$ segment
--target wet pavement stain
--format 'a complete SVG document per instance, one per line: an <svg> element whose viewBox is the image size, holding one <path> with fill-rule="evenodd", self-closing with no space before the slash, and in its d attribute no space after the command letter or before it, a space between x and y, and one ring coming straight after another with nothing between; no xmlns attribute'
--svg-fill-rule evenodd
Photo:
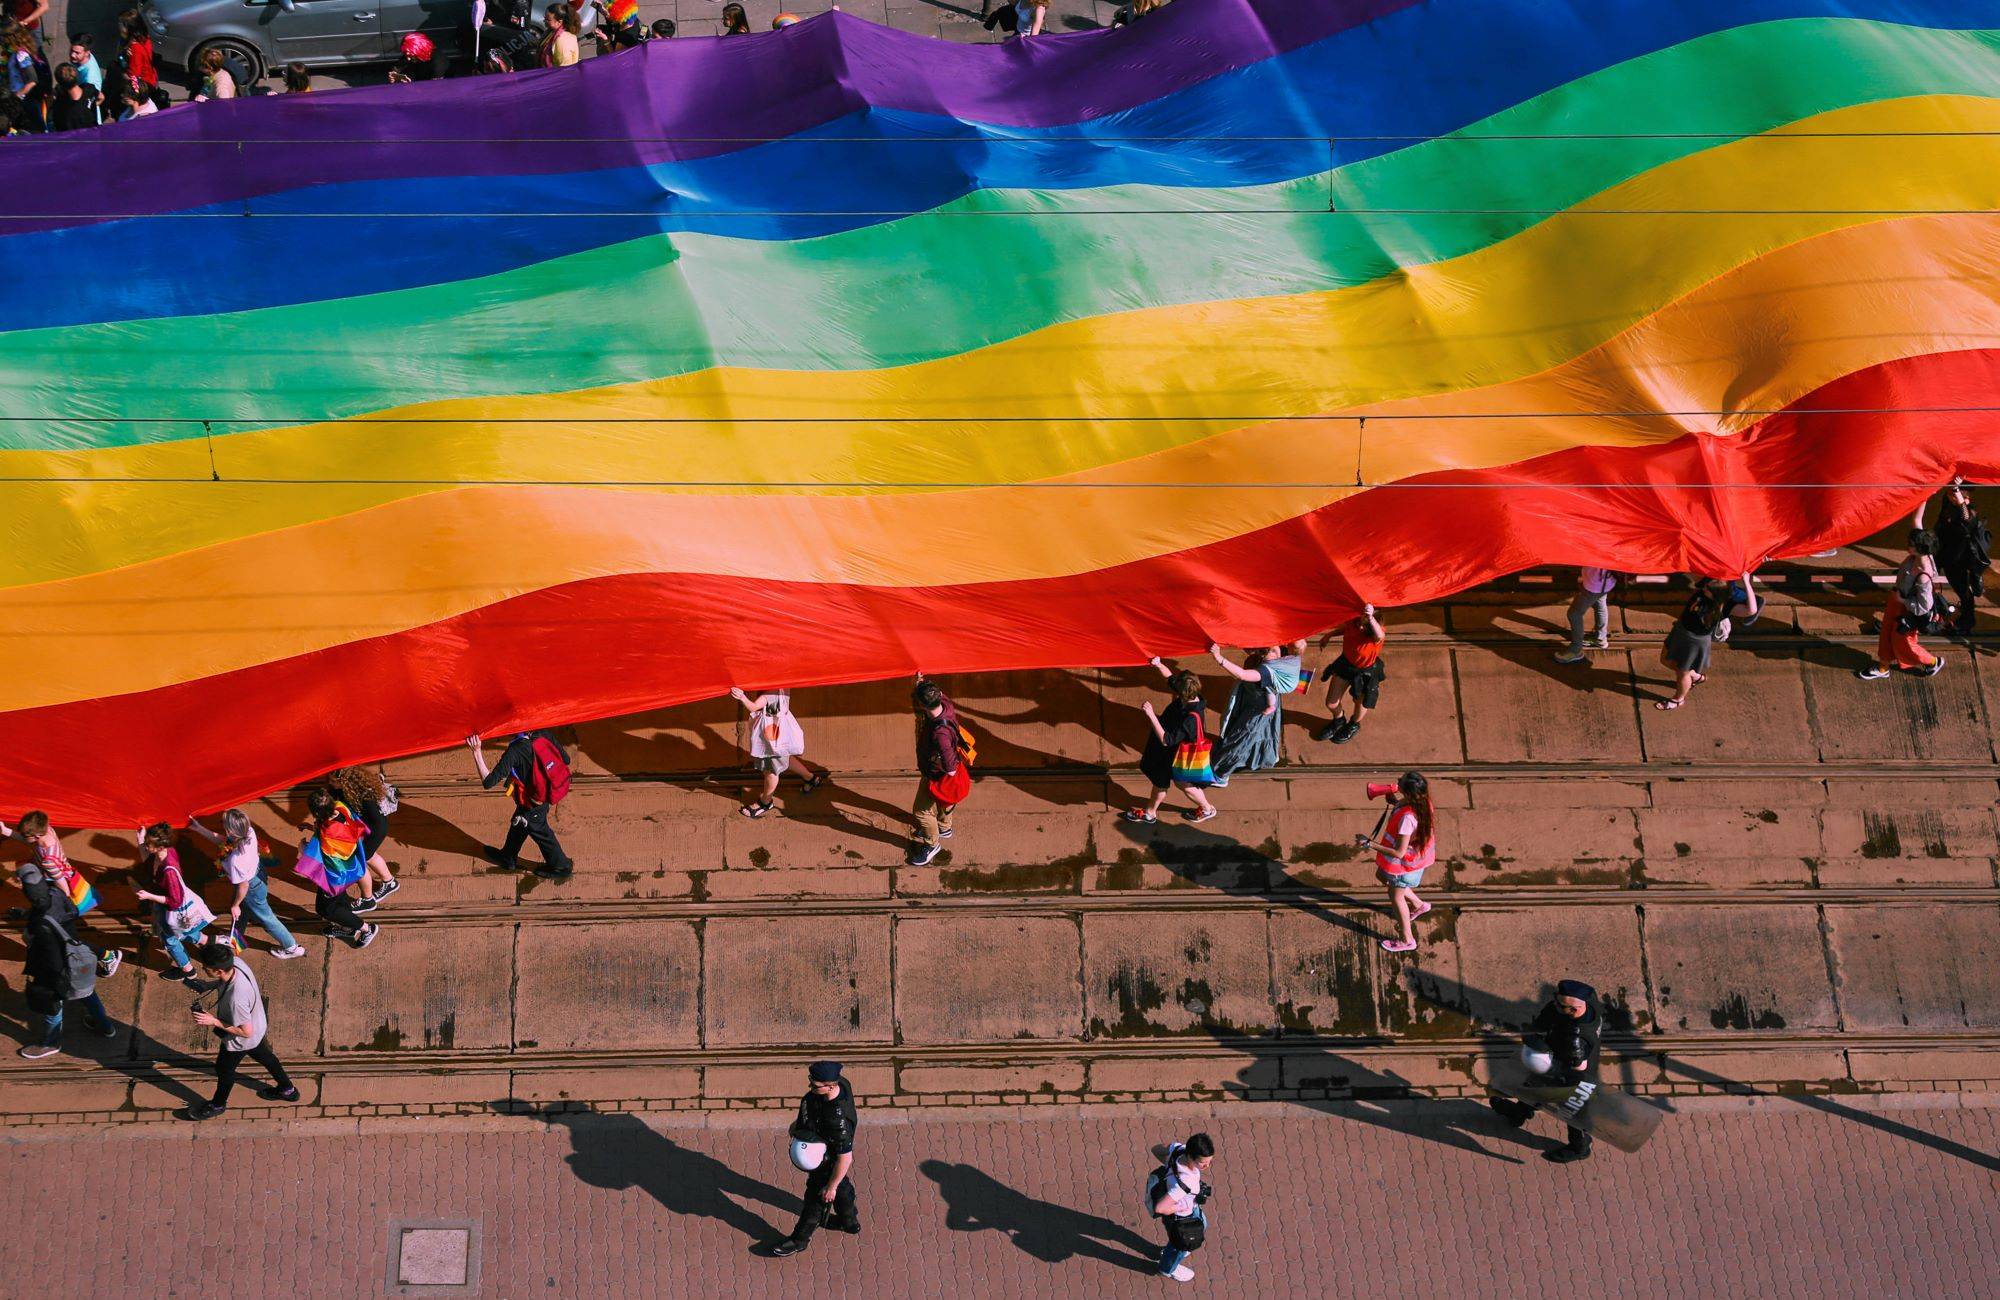
<svg viewBox="0 0 2000 1300"><path fill-rule="evenodd" d="M1893 818L1883 814L1863 812L1864 839L1861 849L1862 857L1872 859L1897 858L1902 855L1902 845L1898 828Z"/></svg>
<svg viewBox="0 0 2000 1300"><path fill-rule="evenodd" d="M1080 884L1080 869L1073 863L1056 862L1043 864L1029 863L1004 865L987 868L967 868L940 871L938 877L941 888L948 892L1076 892Z"/></svg>
<svg viewBox="0 0 2000 1300"><path fill-rule="evenodd" d="M1281 1031L1295 1033L1334 1033L1352 1035L1367 1033L1373 1030L1373 987L1367 958L1350 945L1327 948L1295 960L1291 974L1303 991L1324 995L1328 1003L1324 1012L1332 1017L1325 1023L1316 1023L1314 1014L1322 1012L1319 999L1305 1002L1281 1001L1276 1008Z"/></svg>
<svg viewBox="0 0 2000 1300"><path fill-rule="evenodd" d="M1304 845L1297 849L1292 860L1303 865L1329 865L1346 863L1356 860L1362 852L1361 846L1351 843L1336 843L1316 841Z"/></svg>
<svg viewBox="0 0 2000 1300"><path fill-rule="evenodd" d="M760 869L767 868L771 860L771 854L768 848L760 846L750 849L747 856L752 867Z"/></svg>
<svg viewBox="0 0 2000 1300"><path fill-rule="evenodd" d="M403 1038L399 1029L392 1023L383 1023L376 1031L370 1042L355 1045L361 1050L389 1052L400 1050L403 1044Z"/></svg>
<svg viewBox="0 0 2000 1300"><path fill-rule="evenodd" d="M1722 1005L1710 1011L1711 1026L1717 1030L1782 1029L1786 1027L1786 1020L1774 1010L1766 1010L1753 1013L1745 996L1741 994L1730 994Z"/></svg>
<svg viewBox="0 0 2000 1300"><path fill-rule="evenodd" d="M1165 1029L1149 1018L1147 1013L1163 1008L1167 1002L1167 994L1154 980L1150 972L1121 962L1106 986L1118 1011L1117 1019L1109 1024L1094 1017L1089 1031L1092 1038L1160 1035Z"/></svg>
<svg viewBox="0 0 2000 1300"><path fill-rule="evenodd" d="M1132 890L1140 888L1143 882L1143 868L1136 851L1121 851L1119 862L1103 868L1098 877L1099 888L1106 890ZM1128 852L1134 860L1128 862L1123 860Z"/></svg>

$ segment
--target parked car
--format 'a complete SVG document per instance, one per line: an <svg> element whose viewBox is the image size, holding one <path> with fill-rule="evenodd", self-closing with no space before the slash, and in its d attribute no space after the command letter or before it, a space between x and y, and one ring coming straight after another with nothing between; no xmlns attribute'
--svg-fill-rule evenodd
<svg viewBox="0 0 2000 1300"><path fill-rule="evenodd" d="M143 11L153 34L156 58L170 65L191 69L204 51L216 47L245 65L253 79L294 61L315 68L396 61L404 35L420 30L434 42L441 58L471 55L473 0L148 0ZM597 22L597 11L587 3L578 3L581 36L591 34ZM539 24L552 0L531 0L532 20Z"/></svg>

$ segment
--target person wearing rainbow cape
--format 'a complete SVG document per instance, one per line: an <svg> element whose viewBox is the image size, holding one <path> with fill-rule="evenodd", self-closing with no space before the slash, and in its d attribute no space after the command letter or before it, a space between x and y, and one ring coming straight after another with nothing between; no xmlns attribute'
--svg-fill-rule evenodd
<svg viewBox="0 0 2000 1300"><path fill-rule="evenodd" d="M379 933L379 926L363 921L346 896L346 890L360 880L367 869L367 859L361 848L368 834L366 825L328 789L316 789L308 796L308 808L313 820L301 828L305 832L295 873L316 885L315 912L327 926L329 933L357 949L368 947Z"/></svg>

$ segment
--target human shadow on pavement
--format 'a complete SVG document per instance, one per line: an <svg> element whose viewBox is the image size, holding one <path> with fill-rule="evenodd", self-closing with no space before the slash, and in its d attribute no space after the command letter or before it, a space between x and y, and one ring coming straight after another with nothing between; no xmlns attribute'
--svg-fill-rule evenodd
<svg viewBox="0 0 2000 1300"><path fill-rule="evenodd" d="M588 1185L613 1190L632 1188L645 1192L671 1214L714 1219L758 1243L774 1238L784 1230L734 1198L763 1203L791 1217L799 1213L799 1197L740 1173L716 1158L678 1143L631 1114L552 1110L539 1114L549 1125L566 1131L573 1148L566 1160L573 1173ZM503 1104L499 1108L516 1114L523 1111Z"/></svg>
<svg viewBox="0 0 2000 1300"><path fill-rule="evenodd" d="M1045 1263L1062 1263L1080 1255L1135 1272L1150 1273L1156 1270L1158 1248L1124 1224L1028 1195L970 1165L930 1159L918 1165L922 1173L936 1183L946 1204L946 1228L958 1232L999 1231L1024 1253Z"/></svg>
<svg viewBox="0 0 2000 1300"><path fill-rule="evenodd" d="M1188 824L1173 824L1166 813L1158 823L1148 825L1117 819L1116 830L1180 878L1229 896L1258 898L1275 905L1296 909L1333 925L1364 934L1377 934L1348 910L1379 911L1380 905L1296 878L1281 859L1225 835L1212 833Z"/></svg>

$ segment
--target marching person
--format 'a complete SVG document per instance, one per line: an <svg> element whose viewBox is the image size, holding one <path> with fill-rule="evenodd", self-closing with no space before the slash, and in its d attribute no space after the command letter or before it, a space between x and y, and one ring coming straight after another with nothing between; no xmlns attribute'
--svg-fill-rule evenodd
<svg viewBox="0 0 2000 1300"><path fill-rule="evenodd" d="M397 807L395 791L379 768L353 765L335 770L327 776L327 782L367 830L359 848L368 869L358 881L363 899L355 905L358 912L369 912L401 887L382 854L387 838L387 817Z"/></svg>
<svg viewBox="0 0 2000 1300"><path fill-rule="evenodd" d="M1947 631L1956 636L1968 636L1974 628L1976 603L1985 593L1985 573L1991 561L1991 534L1970 498L1962 478L1955 478L1945 491L1936 527L1938 542L1937 564L1958 597L1957 614Z"/></svg>
<svg viewBox="0 0 2000 1300"><path fill-rule="evenodd" d="M1376 852L1379 879L1387 886L1391 904L1401 926L1401 938L1381 940L1382 949L1392 953L1410 952L1417 947L1413 925L1415 919L1427 913L1432 907L1416 895L1426 869L1435 862L1435 831L1433 807L1428 792L1427 778L1411 770L1393 783L1370 783L1366 789L1369 799L1384 798L1389 802L1373 835L1356 835L1357 843Z"/></svg>
<svg viewBox="0 0 2000 1300"><path fill-rule="evenodd" d="M858 1119L851 1083L843 1077L840 1063L823 1059L809 1066L809 1090L802 1099L792 1132L824 1144L826 1154L808 1176L800 1219L790 1234L770 1247L768 1253L776 1258L805 1251L814 1232L822 1226L857 1235L860 1231L852 1173L854 1140Z"/></svg>
<svg viewBox="0 0 2000 1300"><path fill-rule="evenodd" d="M1863 681L1888 677L1893 669L1916 675L1933 676L1943 669L1944 661L1921 645L1918 637L1934 628L1940 618L1936 591L1940 578L1937 566L1938 538L1934 532L1920 527L1910 530L1907 555L1897 571L1896 581L1888 594L1880 624L1876 665L1856 672Z"/></svg>
<svg viewBox="0 0 2000 1300"><path fill-rule="evenodd" d="M790 709L790 690L782 689L751 697L739 688L732 688L730 693L750 714L750 750L755 768L762 776L760 797L745 804L740 810L743 816L757 820L772 811L781 779L788 770L796 773L802 780L801 797L812 795L828 779L825 772L815 774L799 759L806 747L802 729Z"/></svg>
<svg viewBox="0 0 2000 1300"><path fill-rule="evenodd" d="M229 908L231 933L239 936L245 914L263 928L278 947L273 955L282 961L303 956L306 951L272 909L268 894L268 880L261 861L260 843L247 815L237 807L224 812L220 834L193 817L187 822L188 828L217 846L221 870L235 892Z"/></svg>
<svg viewBox="0 0 2000 1300"><path fill-rule="evenodd" d="M969 793L971 756L966 747L967 733L960 727L954 705L941 687L920 673L911 696L916 722L915 745L919 784L912 806L916 826L905 861L911 867L927 866L941 852L941 841L954 835L952 821L955 808Z"/></svg>
<svg viewBox="0 0 2000 1300"><path fill-rule="evenodd" d="M569 879L574 869L547 820L553 805L566 796L571 781L567 755L551 735L540 731L516 734L497 763L489 769L481 736L474 734L466 739L484 788L491 789L505 781L516 806L504 844L498 850L486 845L482 850L487 859L509 870L519 869L518 852L531 836L543 855L543 865L535 869L535 875L561 883Z"/></svg>
<svg viewBox="0 0 2000 1300"><path fill-rule="evenodd" d="M1162 1221L1167 1240L1160 1253L1157 1274L1185 1283L1196 1275L1185 1261L1205 1243L1206 1224L1205 1205L1211 1193L1204 1183L1216 1149L1207 1133L1195 1133L1184 1142L1153 1147L1153 1154L1162 1162L1148 1180L1147 1197L1152 1213Z"/></svg>
<svg viewBox="0 0 2000 1300"><path fill-rule="evenodd" d="M222 940L210 939L197 950L202 976L189 982L202 993L193 1012L194 1022L211 1030L218 1039L217 1084L212 1098L205 1102L197 1102L179 1113L184 1118L198 1123L224 1113L243 1057L253 1057L269 1071L274 1084L258 1090L258 1096L270 1101L297 1102L300 1096L268 1041L268 1019L261 989L252 969ZM207 1009L207 993L218 993L212 1009Z"/></svg>
<svg viewBox="0 0 2000 1300"><path fill-rule="evenodd" d="M96 905L95 893L85 878L68 860L59 837L44 811L30 810L14 828L0 820L0 839L18 839L28 851L29 859L16 868L16 878L27 897L29 918L46 913L53 914L77 939L93 942L82 916ZM122 964L122 953L113 948L100 951L98 978L110 978Z"/></svg>
<svg viewBox="0 0 2000 1300"><path fill-rule="evenodd" d="M1327 670L1326 704L1332 716L1327 724L1314 733L1313 739L1320 742L1347 743L1357 735L1363 721L1379 700L1380 685L1386 676L1386 667L1380 659L1387 634L1372 604L1364 604L1360 613L1339 628L1343 649ZM1333 635L1330 631L1318 643L1324 647ZM1343 714L1343 703L1349 706Z"/></svg>
<svg viewBox="0 0 2000 1300"><path fill-rule="evenodd" d="M1192 801L1193 810L1182 810L1191 823L1206 822L1219 814L1204 790L1213 782L1212 753L1203 725L1204 703L1200 678L1191 671L1169 669L1157 655L1148 662L1165 677L1173 699L1163 713L1157 713L1150 699L1141 705L1150 730L1138 764L1153 789L1146 805L1126 809L1122 815L1126 822L1148 824L1157 822L1159 811L1170 789L1177 788Z"/></svg>
<svg viewBox="0 0 2000 1300"><path fill-rule="evenodd" d="M1716 641L1728 639L1733 623L1748 626L1762 614L1751 573L1743 572L1736 585L1705 577L1697 577L1688 601L1668 633L1661 652L1660 663L1675 673L1675 695L1655 702L1654 708L1664 711L1676 710L1686 703L1693 686L1705 680Z"/></svg>
<svg viewBox="0 0 2000 1300"><path fill-rule="evenodd" d="M26 925L25 996L29 1010L42 1019L40 1033L17 1053L27 1060L38 1060L60 1051L66 1009L71 1002L81 1002L91 1031L106 1039L117 1033L95 988L100 962L95 951L80 941L52 908L32 911Z"/></svg>
<svg viewBox="0 0 2000 1300"><path fill-rule="evenodd" d="M1558 983L1555 996L1530 1026L1530 1046L1544 1045L1553 1062L1539 1077L1556 1086L1573 1086L1595 1074L1601 1026L1595 989L1581 981L1566 978ZM1587 1159L1593 1142L1589 1133L1571 1126L1564 1146L1544 1152L1544 1158L1557 1164ZM1523 1127L1536 1110L1532 1105L1512 1098L1495 1097L1490 1100L1491 1107L1514 1127Z"/></svg>
<svg viewBox="0 0 2000 1300"><path fill-rule="evenodd" d="M1230 699L1212 755L1213 785L1226 788L1232 774L1277 766L1282 757L1283 698L1300 687L1303 671L1301 658L1305 645L1304 641L1253 649L1240 667L1231 662L1216 643L1208 650L1218 664L1239 682Z"/></svg>
<svg viewBox="0 0 2000 1300"><path fill-rule="evenodd" d="M1567 649L1555 656L1556 662L1567 665L1587 661L1587 648L1609 649L1609 596L1618 579L1610 569L1585 565L1580 569L1578 589L1568 608L1568 621L1571 633ZM1594 619L1594 632L1586 633L1586 618Z"/></svg>
<svg viewBox="0 0 2000 1300"><path fill-rule="evenodd" d="M186 945L198 938L215 917L198 892L187 886L178 860L173 830L167 823L159 823L142 829L138 834L142 863L152 889L140 888L135 891L140 900L153 904L156 932L162 941L171 965L158 973L160 977L178 981L194 978L196 971Z"/></svg>
<svg viewBox="0 0 2000 1300"><path fill-rule="evenodd" d="M315 910L330 934L358 950L369 946L379 934L379 926L361 920L359 905L349 900L347 890L367 877L367 866L363 847L368 836L366 825L328 789L319 786L309 793L307 802L311 819L300 828L304 835L294 872L316 886Z"/></svg>

